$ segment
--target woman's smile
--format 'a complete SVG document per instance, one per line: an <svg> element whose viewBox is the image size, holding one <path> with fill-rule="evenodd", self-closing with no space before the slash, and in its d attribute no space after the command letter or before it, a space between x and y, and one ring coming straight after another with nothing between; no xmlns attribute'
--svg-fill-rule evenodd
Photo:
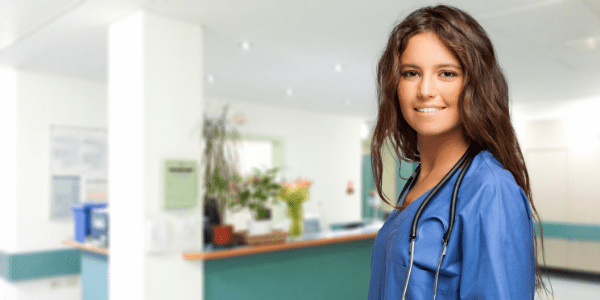
<svg viewBox="0 0 600 300"><path fill-rule="evenodd" d="M441 107L439 108L415 108L415 110L421 113L428 115L432 115L443 110L444 108L445 107Z"/></svg>

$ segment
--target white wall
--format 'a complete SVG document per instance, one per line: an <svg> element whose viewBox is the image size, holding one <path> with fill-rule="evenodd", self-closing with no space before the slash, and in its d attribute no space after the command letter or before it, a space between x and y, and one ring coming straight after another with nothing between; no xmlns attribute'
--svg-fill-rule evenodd
<svg viewBox="0 0 600 300"><path fill-rule="evenodd" d="M0 202L0 251L7 252L14 252L17 247L16 217L17 213L16 205L17 193L16 175L17 169L17 101L17 71L10 69L0 68L0 135L3 141L0 150L0 190L3 198Z"/></svg>
<svg viewBox="0 0 600 300"><path fill-rule="evenodd" d="M570 105L565 106L564 111L550 119L532 120L521 120L518 124L519 137L531 180L533 198L542 222L552 222L599 225L598 212L600 212L600 185L598 181L600 177L600 119L595 116L600 104L600 99L588 99L584 100L573 100ZM600 272L600 243L587 241L579 241L545 238L546 261L548 266Z"/></svg>
<svg viewBox="0 0 600 300"><path fill-rule="evenodd" d="M18 72L18 107L17 188L17 251L22 252L66 248L61 243L62 239L74 236L73 220L50 220L50 185L49 138L51 125L63 125L102 128L107 127L107 114L106 83L100 82L28 72Z"/></svg>
<svg viewBox="0 0 600 300"><path fill-rule="evenodd" d="M525 124L522 146L531 178L534 202L538 208L543 221L596 224L600 224L597 214L600 210L600 203L596 195L600 195L600 186L598 182L600 175L600 149L597 136L585 133L595 129L585 126L578 126L568 119L532 121ZM580 140L575 139L579 136Z"/></svg>
<svg viewBox="0 0 600 300"><path fill-rule="evenodd" d="M46 279L29 280L11 283L7 284L8 297L5 299L3 295L0 299L5 300L81 300L81 294L80 275L73 275L71 276L58 276ZM0 292L2 287L0 283Z"/></svg>
<svg viewBox="0 0 600 300"><path fill-rule="evenodd" d="M0 296L1 294L3 300L16 300L17 298L17 289L15 285L8 282L3 279L0 279Z"/></svg>
<svg viewBox="0 0 600 300"><path fill-rule="evenodd" d="M281 174L286 180L295 180L300 177L306 178L314 182L310 189L311 198L307 203L307 209L318 210L314 207L318 201L323 201L326 221L330 223L356 221L361 219L361 195L362 183L361 172L362 152L361 141L364 129L365 119L357 117L288 109L262 105L241 101L233 101L221 99L207 99L207 113L217 116L223 104L230 103L229 117L238 112L246 114L246 123L237 127L241 133L282 138L284 143L284 168ZM356 192L350 196L346 194L347 181L352 181Z"/></svg>
<svg viewBox="0 0 600 300"><path fill-rule="evenodd" d="M107 118L106 83L29 72L2 70L3 106L3 135L2 166L12 170L2 169L3 178L2 221L0 250L10 253L43 251L64 248L60 240L74 236L73 220L63 220L59 221L50 219L50 196L49 137L51 125L66 125L90 127L106 127ZM79 276L67 276L21 282L7 282L1 279L0 288L1 299L37 300L80 299Z"/></svg>

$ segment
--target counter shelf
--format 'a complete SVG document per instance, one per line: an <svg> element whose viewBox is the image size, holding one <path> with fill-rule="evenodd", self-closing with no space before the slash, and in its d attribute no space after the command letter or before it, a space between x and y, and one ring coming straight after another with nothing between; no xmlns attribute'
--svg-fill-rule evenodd
<svg viewBox="0 0 600 300"><path fill-rule="evenodd" d="M295 240L287 241L283 243L254 246L250 245L245 245L237 247L227 248L217 248L205 247L204 252L193 252L183 253L184 259L191 260L204 260L204 261L251 255L311 247L312 247L366 240L374 239L379 228L366 227L368 228L362 228L350 230L338 230L325 233L311 234L302 236L299 240Z"/></svg>
<svg viewBox="0 0 600 300"><path fill-rule="evenodd" d="M109 251L107 248L103 248L87 245L71 240L65 239L66 240L62 240L62 244L69 246L74 247L81 250L89 252L108 256L109 255Z"/></svg>

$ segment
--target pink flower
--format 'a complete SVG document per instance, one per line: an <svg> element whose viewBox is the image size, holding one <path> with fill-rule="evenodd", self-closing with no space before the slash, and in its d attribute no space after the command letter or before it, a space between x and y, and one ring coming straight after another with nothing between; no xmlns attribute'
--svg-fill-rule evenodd
<svg viewBox="0 0 600 300"><path fill-rule="evenodd" d="M311 185L310 181L306 179L300 179L296 181L296 185L301 186L307 188Z"/></svg>
<svg viewBox="0 0 600 300"><path fill-rule="evenodd" d="M289 182L284 182L283 187L283 189L294 189L295 187L295 185Z"/></svg>

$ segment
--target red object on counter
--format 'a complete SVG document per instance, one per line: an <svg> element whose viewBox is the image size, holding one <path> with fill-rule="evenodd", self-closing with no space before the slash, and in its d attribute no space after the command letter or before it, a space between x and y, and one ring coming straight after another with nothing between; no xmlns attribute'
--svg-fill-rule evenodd
<svg viewBox="0 0 600 300"><path fill-rule="evenodd" d="M234 235L233 234L233 226L231 225L214 225L212 226L213 236L213 243L216 245L230 245L232 244Z"/></svg>

